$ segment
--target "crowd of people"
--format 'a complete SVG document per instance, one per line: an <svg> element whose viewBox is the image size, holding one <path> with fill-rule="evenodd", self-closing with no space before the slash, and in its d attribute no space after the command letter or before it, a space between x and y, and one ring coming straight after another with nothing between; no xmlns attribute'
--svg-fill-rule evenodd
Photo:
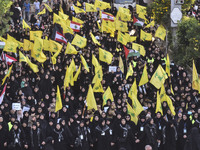
<svg viewBox="0 0 200 150"><path fill-rule="evenodd" d="M198 92L192 88L192 83L187 73L181 66L171 63L171 76L165 81L164 85L166 93L172 101L175 109L175 114L174 116L166 101L162 102L163 115L160 111L155 114L157 98L157 89L149 82L137 88L137 98L145 110L138 115L138 122L134 123L131 119L132 115L127 111L127 102L132 106L132 101L128 96L129 91L135 79L138 86L143 70L146 63L149 81L160 64L165 69L166 59L166 55L154 40L150 41L140 41L140 32L141 29L154 35L158 25L149 28L145 28L146 24L143 26L135 26L133 21L128 21L128 28L129 32L134 31L134 36L138 36L135 42L145 46L146 56L139 55L125 58L124 46L117 41L117 33L112 37L107 33L99 31L97 22L101 20L99 12L84 13L76 14L72 5L77 5L77 1L63 0L44 1L34 0L35 9L34 14L30 14L30 2L27 0L15 0L10 9L13 13L8 34L23 43L24 39L29 40L30 30L22 27L22 18L30 25L32 31L43 30L42 39L51 39L55 24L53 24L53 13L58 14L62 6L64 13L68 15L71 21L73 16L84 21L81 28L81 31L76 33L83 37L87 38L87 45L83 48L75 47L79 54L65 55L66 43L60 43L64 46L57 58L57 63L53 65L49 51L43 51L48 59L42 64L31 58L31 51L24 51L23 48L18 49L17 53L6 53L19 60L19 51L30 58L32 62L38 65L39 69L39 73L34 73L27 63L23 62L13 62L13 67L10 77L6 81L7 86L4 98L0 106L0 150L109 150L195 150L199 150L200 128L200 96ZM113 58L111 64L99 61L102 67L103 73L103 78L101 82L104 90L110 87L115 101L108 99L106 105L103 106L103 93L94 93L95 99L97 104L98 110L87 110L86 101L89 85L91 85L95 72L92 63L92 53L98 60L99 52L99 47L113 53ZM81 64L80 53L85 59L91 72L88 72L83 65L77 81L74 82L74 86L70 85L64 89L64 83L65 73L73 58L77 67ZM57 86L59 86L62 100L62 109L55 113ZM3 79L7 72L9 67L5 61L0 61L0 78ZM109 71L109 67L119 65L119 57L122 58L124 66L124 73L117 67L116 71ZM53 12L48 11L42 15L37 15L41 10L45 9L44 2L52 7ZM118 9L111 4L111 8L104 11L116 16ZM130 62L133 68L134 73L126 79L126 74ZM85 9L85 1L94 4L94 0L80 0L81 8ZM100 46L94 43L90 36L91 31L102 46ZM64 35L68 42L72 42L74 35L68 33ZM12 107L12 103L21 103L21 110L15 110ZM135 8L129 7L132 18L137 16ZM129 41L126 47L132 50L132 45ZM151 22L151 17L146 18ZM4 86L2 84L1 92ZM2 37L6 38L6 34Z"/></svg>

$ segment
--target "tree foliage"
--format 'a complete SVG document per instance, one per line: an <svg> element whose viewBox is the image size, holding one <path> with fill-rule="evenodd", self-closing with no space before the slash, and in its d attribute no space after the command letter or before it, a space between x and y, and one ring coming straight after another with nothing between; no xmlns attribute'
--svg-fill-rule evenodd
<svg viewBox="0 0 200 150"><path fill-rule="evenodd" d="M1 0L0 3L0 36L1 36L6 32L9 27L8 23L11 18L10 16L13 14L9 11L9 10L12 4L12 1L10 0Z"/></svg>
<svg viewBox="0 0 200 150"><path fill-rule="evenodd" d="M173 59L175 62L176 63L185 67L188 66L186 65L192 66L192 61L193 59L197 59L200 55L200 35L197 33L200 33L200 26L195 18L192 17L192 18L187 17L186 19L182 19L182 23L181 21L178 25L177 36L177 40L176 45L172 47L173 54L172 52Z"/></svg>

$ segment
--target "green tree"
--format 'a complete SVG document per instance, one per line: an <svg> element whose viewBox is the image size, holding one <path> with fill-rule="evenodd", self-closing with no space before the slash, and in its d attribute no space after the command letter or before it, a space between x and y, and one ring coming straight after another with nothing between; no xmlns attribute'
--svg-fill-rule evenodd
<svg viewBox="0 0 200 150"><path fill-rule="evenodd" d="M9 27L8 23L11 18L12 12L9 11L10 8L12 4L12 1L10 0L1 0L0 3L0 36L1 36L7 31Z"/></svg>
<svg viewBox="0 0 200 150"><path fill-rule="evenodd" d="M187 65L192 66L192 61L193 59L197 59L200 55L200 35L197 33L200 33L200 26L195 18L191 17L193 18L186 17L186 18L181 20L183 21L178 24L177 35L177 43L173 46L172 47L172 54L174 62L185 67L187 67Z"/></svg>

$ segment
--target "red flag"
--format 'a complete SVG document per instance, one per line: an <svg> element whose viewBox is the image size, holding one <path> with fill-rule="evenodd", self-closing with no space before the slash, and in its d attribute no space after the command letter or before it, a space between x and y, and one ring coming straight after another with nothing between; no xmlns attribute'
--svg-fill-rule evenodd
<svg viewBox="0 0 200 150"><path fill-rule="evenodd" d="M126 60L127 59L129 52L129 51L123 44L125 55Z"/></svg>

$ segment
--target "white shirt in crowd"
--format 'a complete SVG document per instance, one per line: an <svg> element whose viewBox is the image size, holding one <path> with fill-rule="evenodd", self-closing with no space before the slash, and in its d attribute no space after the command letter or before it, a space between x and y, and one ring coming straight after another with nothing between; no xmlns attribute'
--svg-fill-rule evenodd
<svg viewBox="0 0 200 150"><path fill-rule="evenodd" d="M34 2L35 8L36 9L38 9L36 10L40 9L40 2L38 1L39 2Z"/></svg>

